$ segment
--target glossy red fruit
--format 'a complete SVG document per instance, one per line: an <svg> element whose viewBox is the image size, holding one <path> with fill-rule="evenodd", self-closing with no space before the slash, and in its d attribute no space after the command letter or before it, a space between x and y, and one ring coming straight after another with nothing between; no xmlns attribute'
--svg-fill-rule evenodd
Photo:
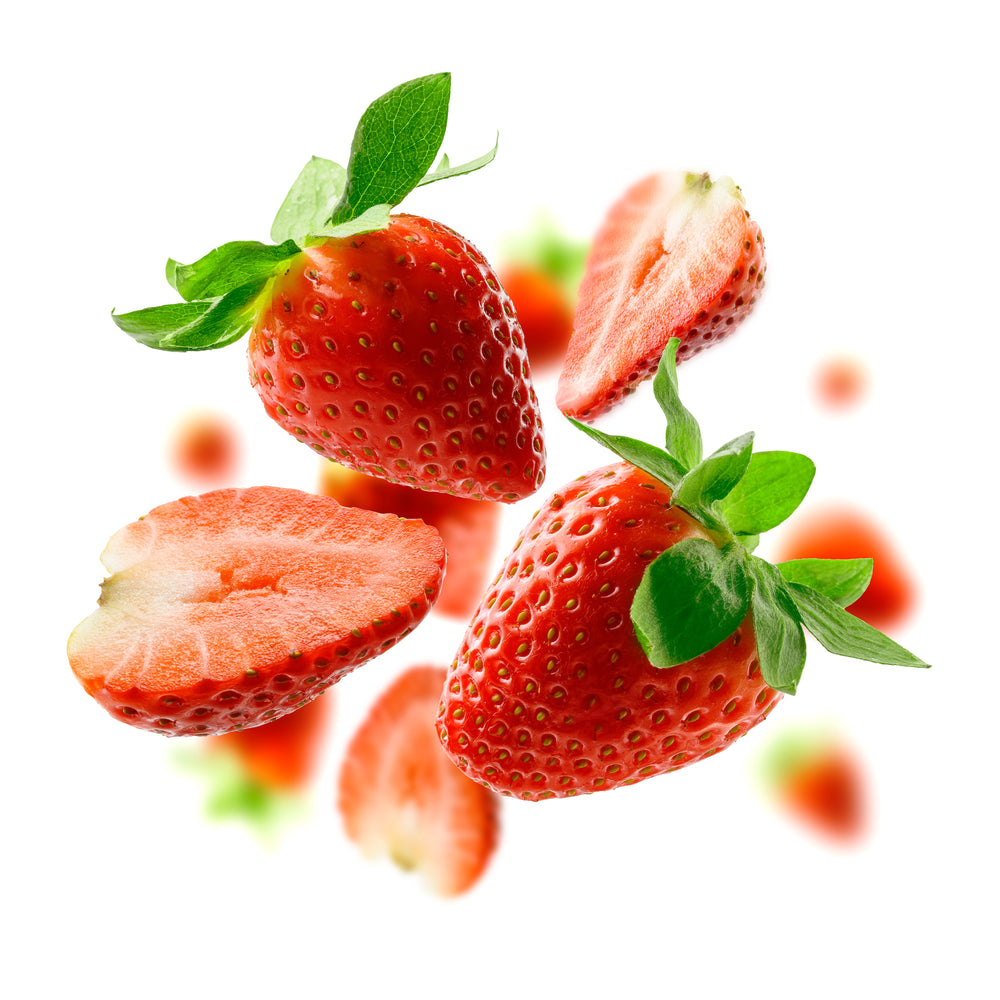
<svg viewBox="0 0 1000 1000"><path fill-rule="evenodd" d="M683 510L670 507L670 488L630 465L622 463L595 470L558 491L529 523L481 603L448 674L438 715L438 733L449 755L463 772L501 793L527 799L542 799L610 789L680 768L719 752L765 718L781 696L761 678L750 615L728 639L698 658L667 670L653 667L639 645L629 616L632 600L646 567L664 550L685 538L710 536Z"/></svg>
<svg viewBox="0 0 1000 1000"><path fill-rule="evenodd" d="M424 618L438 595L446 558L439 533L421 522L341 506L333 499L275 487L219 490L162 505L114 534L101 558L110 574L101 587L100 607L74 630L67 645L70 664L82 686L113 716L136 727L171 735L210 735L265 723L298 709L356 667L394 645Z"/></svg>
<svg viewBox="0 0 1000 1000"><path fill-rule="evenodd" d="M440 533L447 551L447 570L434 610L443 615L467 619L475 608L492 572L492 558L499 536L502 508L495 503L458 496L415 489L363 474L334 462L324 462L321 467L318 490L321 494L333 497L343 504L424 521Z"/></svg>
<svg viewBox="0 0 1000 1000"><path fill-rule="evenodd" d="M581 420L594 420L652 375L671 336L679 338L678 363L726 338L748 314L760 293L766 267L763 238L759 226L749 218L741 191L727 176L712 182L706 174L670 172L651 175L633 186L611 209L593 243L577 301L574 330L560 375L556 401L562 412Z"/></svg>
<svg viewBox="0 0 1000 1000"><path fill-rule="evenodd" d="M290 433L319 453L367 474L414 486L476 498L512 502L534 493L543 479L545 461L542 427L522 335L513 306L489 264L474 247L445 225L411 215L396 215L387 229L343 239L330 239L292 258L286 272L274 280L269 299L262 303L248 345L251 378L269 414Z"/></svg>
<svg viewBox="0 0 1000 1000"><path fill-rule="evenodd" d="M388 856L403 869L420 871L427 885L440 896L454 896L469 890L480 879L496 848L499 832L499 801L489 790L463 776L444 755L434 731L435 714L446 670L427 666L408 669L379 697L348 747L340 778L338 803L348 835L369 858Z"/></svg>
<svg viewBox="0 0 1000 1000"><path fill-rule="evenodd" d="M561 362L573 331L573 303L561 283L538 267L512 264L502 269L501 275L503 286L512 300L522 329L532 370L536 374L553 368Z"/></svg>
<svg viewBox="0 0 1000 1000"><path fill-rule="evenodd" d="M916 603L917 591L915 582L883 528L868 515L846 504L829 504L801 514L780 541L777 561L807 558L842 559L857 558L873 558L873 570L868 589L847 610L874 627L883 630L898 627L908 618Z"/></svg>

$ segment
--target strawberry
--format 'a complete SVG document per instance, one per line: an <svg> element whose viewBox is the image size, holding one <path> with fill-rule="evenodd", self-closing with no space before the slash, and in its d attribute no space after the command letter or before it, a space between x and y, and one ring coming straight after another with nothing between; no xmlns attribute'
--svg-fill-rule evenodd
<svg viewBox="0 0 1000 1000"><path fill-rule="evenodd" d="M792 452L752 452L753 434L741 435L703 460L700 429L676 394L675 354L681 341L672 337L658 369L653 389L667 419L667 450L572 422L627 461L590 472L558 491L527 525L472 619L444 686L437 726L443 746L461 770L498 792L535 800L614 788L695 763L726 748L765 718L784 693L794 694L805 662L804 626L832 652L880 662L926 667L917 657L842 609L867 585L872 563L864 559L771 565L752 553L760 533L782 522L802 500L816 471L810 459Z"/></svg>
<svg viewBox="0 0 1000 1000"><path fill-rule="evenodd" d="M777 803L791 816L828 839L846 844L859 842L867 832L868 818L867 792L864 771L857 755L840 739L828 733L786 731L770 746L764 760L767 784Z"/></svg>
<svg viewBox="0 0 1000 1000"><path fill-rule="evenodd" d="M434 611L447 616L468 619L488 581L491 569L491 558L499 536L501 511L497 504L459 496L414 489L360 473L333 462L322 462L318 492L333 497L343 504L420 520L434 527L441 535L448 554L447 572Z"/></svg>
<svg viewBox="0 0 1000 1000"><path fill-rule="evenodd" d="M863 399L867 388L868 377L865 368L857 358L842 356L827 358L816 370L814 381L814 387L817 398L826 407L832 409L845 409L857 404Z"/></svg>
<svg viewBox="0 0 1000 1000"><path fill-rule="evenodd" d="M203 485L220 485L235 475L239 465L240 454L239 433L230 421L221 414L206 412L191 412L175 426L171 443L170 456L172 466L181 477Z"/></svg>
<svg viewBox="0 0 1000 1000"><path fill-rule="evenodd" d="M348 835L369 858L387 855L405 870L419 869L429 887L440 896L454 896L469 890L480 878L497 846L499 801L494 794L456 771L441 749L434 731L435 712L446 672L443 668L427 666L409 668L380 696L349 745L340 775L338 804Z"/></svg>
<svg viewBox="0 0 1000 1000"><path fill-rule="evenodd" d="M766 270L763 238L759 226L750 219L741 191L728 176L712 181L707 174L670 172L654 174L637 183L611 208L592 245L577 302L574 331L560 372L556 403L566 415L590 421L619 402L655 370L670 337L679 338L678 362L722 340L745 318L756 301Z"/></svg>
<svg viewBox="0 0 1000 1000"><path fill-rule="evenodd" d="M166 277L185 301L113 316L117 325L141 343L162 350L204 350L228 346L252 328L248 349L250 376L269 416L314 451L363 472L407 485L512 503L536 491L544 476L545 456L542 426L522 333L511 301L483 254L450 227L415 215L389 213L415 187L483 167L496 152L453 168L445 155L436 170L429 170L444 138L451 75L438 74L405 83L372 103L358 124L347 168L314 156L299 176L277 214L271 232L273 245L249 241L225 243L189 266L168 261Z"/></svg>
<svg viewBox="0 0 1000 1000"><path fill-rule="evenodd" d="M139 728L171 735L208 735L263 724L297 709L359 665L394 645L421 621L436 599L446 559L438 532L420 522L341 506L332 499L274 487L220 490L167 503L116 532L101 558L110 574L101 587L100 607L74 630L67 645L70 664L80 683L112 716Z"/></svg>
<svg viewBox="0 0 1000 1000"><path fill-rule="evenodd" d="M867 588L846 610L880 630L898 627L909 617L916 602L917 590L911 575L883 528L869 515L846 503L828 503L809 512L782 537L778 550L780 559L788 561L806 559L845 559L867 556L873 560L871 580Z"/></svg>

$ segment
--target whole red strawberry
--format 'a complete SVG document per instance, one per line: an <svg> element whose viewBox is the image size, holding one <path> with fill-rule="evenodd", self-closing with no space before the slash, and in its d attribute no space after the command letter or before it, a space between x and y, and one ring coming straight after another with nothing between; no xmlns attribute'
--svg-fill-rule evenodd
<svg viewBox="0 0 1000 1000"><path fill-rule="evenodd" d="M753 434L743 434L703 459L699 426L677 397L675 359L680 340L671 338L659 366L653 390L667 420L666 451L627 437L612 437L574 421L575 425L625 458L627 463L597 469L559 490L525 528L473 618L444 685L437 730L447 753L463 771L499 792L532 800L610 789L690 764L721 751L764 719L783 693L794 693L805 663L805 627L832 652L880 662L922 667L926 664L842 608L856 598L871 577L871 560L810 560L773 565L752 554L759 534L781 523L802 501L816 471L810 459L792 452L752 452Z"/></svg>
<svg viewBox="0 0 1000 1000"><path fill-rule="evenodd" d="M396 215L385 230L327 241L290 259L287 271L275 279L257 317L248 346L251 378L270 416L318 453L370 475L472 497L512 501L533 493L541 480L544 454L538 406L531 383L522 334L510 300L487 262L474 247L445 225L409 215Z"/></svg>
<svg viewBox="0 0 1000 1000"><path fill-rule="evenodd" d="M251 379L272 419L316 452L361 471L412 486L511 503L535 492L544 477L545 457L542 428L523 337L512 303L485 258L453 229L421 217L389 213L414 187L477 169L490 161L495 151L458 167L443 157L435 171L430 169L443 140L450 90L450 74L437 74L405 83L372 103L358 124L347 168L314 156L294 183L271 228L272 245L249 241L227 242L189 266L168 261L166 277L185 301L114 316L117 325L143 344L162 350L203 350L227 346L253 328L248 351Z"/></svg>

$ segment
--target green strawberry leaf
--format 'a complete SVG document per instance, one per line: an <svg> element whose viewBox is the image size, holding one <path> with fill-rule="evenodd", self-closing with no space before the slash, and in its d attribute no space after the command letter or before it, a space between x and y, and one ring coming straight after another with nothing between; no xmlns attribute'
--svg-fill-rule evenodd
<svg viewBox="0 0 1000 1000"><path fill-rule="evenodd" d="M740 481L749 466L754 435L749 432L731 441L700 462L688 472L677 486L673 495L673 503L696 514L707 511L710 506L728 495Z"/></svg>
<svg viewBox="0 0 1000 1000"><path fill-rule="evenodd" d="M827 559L805 558L778 563L776 567L787 582L800 584L816 590L842 607L847 607L859 598L866 590L870 582L873 569L873 560L869 558L847 559Z"/></svg>
<svg viewBox="0 0 1000 1000"><path fill-rule="evenodd" d="M719 514L735 534L760 534L773 528L784 521L801 503L809 489L816 471L813 462L805 456L794 452L770 451L754 453L745 476L719 505Z"/></svg>
<svg viewBox="0 0 1000 1000"><path fill-rule="evenodd" d="M335 226L355 218L377 205L397 205L428 173L442 144L447 123L451 80L450 73L439 73L412 80L397 87L372 102L357 125L348 162L346 187L327 222Z"/></svg>
<svg viewBox="0 0 1000 1000"><path fill-rule="evenodd" d="M811 587L796 583L788 583L788 589L806 628L827 650L837 655L883 664L925 668L929 665L876 629L843 609L832 600Z"/></svg>
<svg viewBox="0 0 1000 1000"><path fill-rule="evenodd" d="M331 160L313 156L303 169L286 196L273 221L270 236L273 242L279 244L287 240L302 241L308 234L317 232L326 224L345 189L347 174L343 167Z"/></svg>
<svg viewBox="0 0 1000 1000"><path fill-rule="evenodd" d="M391 206L387 204L379 204L371 207L359 215L345 222L335 225L324 225L318 232L311 234L311 238L344 238L368 232L383 230L389 226L391 217Z"/></svg>
<svg viewBox="0 0 1000 1000"><path fill-rule="evenodd" d="M670 338L660 360L653 384L654 395L667 421L666 436L666 449L688 469L692 469L700 463L702 458L702 440L700 428L696 419L682 404L679 397L676 370L676 355L680 342L679 338Z"/></svg>
<svg viewBox="0 0 1000 1000"><path fill-rule="evenodd" d="M436 169L423 177L415 186L421 186L441 180L470 173L482 168L494 160L498 149L499 137L499 132L494 146L490 151L475 159L457 166L451 166L448 156L444 154Z"/></svg>
<svg viewBox="0 0 1000 1000"><path fill-rule="evenodd" d="M235 241L217 247L191 265L183 265L168 259L166 270L167 280L186 302L220 297L234 289L263 278L267 279L282 269L283 263L302 251L297 244L290 240L276 246L250 241Z"/></svg>
<svg viewBox="0 0 1000 1000"><path fill-rule="evenodd" d="M631 616L638 641L649 659L655 666L665 668L684 663L708 651L733 633L745 616L751 597L751 585L745 570L746 555L739 546L732 544L721 549L707 539L689 537L666 549L645 571L632 603Z"/></svg>
<svg viewBox="0 0 1000 1000"><path fill-rule="evenodd" d="M805 664L807 648L798 610L781 575L772 565L757 557L750 556L748 570L753 582L753 594L751 604L758 656L763 679L773 689L794 695Z"/></svg>
<svg viewBox="0 0 1000 1000"><path fill-rule="evenodd" d="M626 461L643 470L673 488L680 482L687 470L670 454L645 442L625 436L609 435L567 416L570 423Z"/></svg>
<svg viewBox="0 0 1000 1000"><path fill-rule="evenodd" d="M145 346L168 351L188 351L220 348L234 342L244 335L254 323L257 299L270 278L263 277L236 288L219 298L152 307L123 314L112 313L112 318L118 327Z"/></svg>

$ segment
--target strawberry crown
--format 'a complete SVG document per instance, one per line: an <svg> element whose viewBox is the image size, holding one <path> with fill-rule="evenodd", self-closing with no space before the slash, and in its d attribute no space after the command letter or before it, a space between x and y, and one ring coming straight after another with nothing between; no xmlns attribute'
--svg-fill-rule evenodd
<svg viewBox="0 0 1000 1000"><path fill-rule="evenodd" d="M873 559L799 559L773 564L753 554L761 534L783 522L802 502L814 478L815 466L807 456L788 451L753 451L753 432L738 436L704 458L699 424L679 399L676 369L677 338L671 338L660 360L652 389L667 422L664 449L626 436L609 435L569 417L576 427L630 463L646 471L672 489L671 505L682 509L699 522L713 539L687 538L668 548L645 569L630 611L638 641L654 667L671 668L705 653L732 634L749 611L752 615L762 677L771 688L793 695L806 661L806 630L833 654L879 663L915 667L930 666L881 632L844 609L864 593L872 577Z"/></svg>
<svg viewBox="0 0 1000 1000"><path fill-rule="evenodd" d="M270 233L273 244L239 240L219 246L192 264L186 266L170 259L165 267L168 282L184 301L111 316L118 327L142 344L159 350L190 351L221 348L241 338L253 325L258 303L272 277L285 270L286 262L307 246L387 228L391 211L416 187L479 170L494 159L497 147L469 162L453 167L445 154L432 169L445 135L451 84L449 72L420 77L398 86L368 105L356 128L346 169L333 161L315 156L305 165L277 212Z"/></svg>

